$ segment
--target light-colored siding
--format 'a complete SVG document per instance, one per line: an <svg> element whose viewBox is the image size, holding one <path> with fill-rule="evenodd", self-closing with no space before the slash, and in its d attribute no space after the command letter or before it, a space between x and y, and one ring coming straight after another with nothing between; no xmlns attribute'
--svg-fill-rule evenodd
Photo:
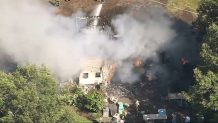
<svg viewBox="0 0 218 123"><path fill-rule="evenodd" d="M93 84L102 84L100 83L106 84L110 81L111 77L110 79L111 72L114 72L113 65L113 61L104 60L96 59L94 60L88 60L84 63L82 72L80 73L79 82L80 85ZM83 78L83 73L88 73L88 78ZM100 73L99 72L101 73L101 77L95 77L96 73Z"/></svg>

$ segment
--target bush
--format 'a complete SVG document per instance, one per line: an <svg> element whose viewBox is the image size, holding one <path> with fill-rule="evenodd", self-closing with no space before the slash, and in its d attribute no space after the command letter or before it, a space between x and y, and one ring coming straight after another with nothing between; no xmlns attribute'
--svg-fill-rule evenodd
<svg viewBox="0 0 218 123"><path fill-rule="evenodd" d="M92 90L86 95L84 95L83 90L82 92L81 88L76 87L72 86L66 86L61 88L59 99L60 100L64 103L68 105L73 106L79 109L80 110L87 110L93 112L97 112L103 109L104 105L104 94L102 90Z"/></svg>
<svg viewBox="0 0 218 123"><path fill-rule="evenodd" d="M95 112L97 112L103 109L104 105L104 94L102 90L91 90L86 96L86 103L85 107L90 111Z"/></svg>
<svg viewBox="0 0 218 123"><path fill-rule="evenodd" d="M61 93L60 100L64 102L63 103L67 104L68 105L73 106L80 109L83 107L84 102L86 99L86 97L85 97L83 92L82 92L81 88L79 88L75 86L64 86L63 88L62 86L60 93Z"/></svg>

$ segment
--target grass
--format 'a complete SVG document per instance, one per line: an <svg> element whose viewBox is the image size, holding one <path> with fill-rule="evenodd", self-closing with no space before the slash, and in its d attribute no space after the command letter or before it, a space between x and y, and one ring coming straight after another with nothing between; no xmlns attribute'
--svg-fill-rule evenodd
<svg viewBox="0 0 218 123"><path fill-rule="evenodd" d="M101 116L102 115L101 112L96 112L98 113L92 113L90 114L93 119L99 119Z"/></svg>
<svg viewBox="0 0 218 123"><path fill-rule="evenodd" d="M199 5L198 6L198 2L201 0L168 0L168 7L167 7L169 11L173 13L173 14L177 14L180 15L184 12L181 10L179 10L181 9L190 10L188 11L196 12L197 9ZM195 18L197 15L193 13L192 13ZM175 9L177 8L181 8L179 9Z"/></svg>

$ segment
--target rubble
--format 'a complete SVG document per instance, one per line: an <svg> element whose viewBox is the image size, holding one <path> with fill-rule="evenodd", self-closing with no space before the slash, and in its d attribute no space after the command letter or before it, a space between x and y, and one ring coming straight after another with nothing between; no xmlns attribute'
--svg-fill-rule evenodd
<svg viewBox="0 0 218 123"><path fill-rule="evenodd" d="M109 100L115 104L118 102L118 98L116 98L113 96L112 96L109 98L111 99Z"/></svg>
<svg viewBox="0 0 218 123"><path fill-rule="evenodd" d="M82 86L82 91L83 89L84 94L86 94L91 90L95 89L96 87L96 85L92 84L88 85Z"/></svg>
<svg viewBox="0 0 218 123"><path fill-rule="evenodd" d="M119 98L132 96L136 96L130 91L132 90L128 90L126 86L125 88L124 85L112 84L110 85L106 88L106 91L109 97L113 97L112 96Z"/></svg>

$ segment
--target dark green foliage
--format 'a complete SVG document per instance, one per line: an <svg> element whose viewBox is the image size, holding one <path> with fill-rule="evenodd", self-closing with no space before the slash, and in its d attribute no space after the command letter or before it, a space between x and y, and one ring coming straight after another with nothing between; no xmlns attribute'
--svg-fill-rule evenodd
<svg viewBox="0 0 218 123"><path fill-rule="evenodd" d="M63 87L62 87L60 91L61 95L60 97L63 102L65 102L65 104L76 107L79 109L82 109L84 107L84 103L86 99L86 98L82 90L80 90L82 89L75 86L71 86L67 85Z"/></svg>
<svg viewBox="0 0 218 123"><path fill-rule="evenodd" d="M203 72L207 72L209 70L216 73L218 72L218 26L214 24L213 23L207 31L207 35L204 36L204 43L202 45L201 53L200 53L203 60L202 59L202 64L200 68L201 71Z"/></svg>
<svg viewBox="0 0 218 123"><path fill-rule="evenodd" d="M102 90L93 90L89 91L87 95L84 95L83 91L79 87L66 85L67 86L62 87L60 91L60 100L61 98L62 102L65 102L65 104L75 107L80 110L87 110L93 112L97 112L103 109L104 105L104 94Z"/></svg>
<svg viewBox="0 0 218 123"><path fill-rule="evenodd" d="M213 23L207 30L207 34L204 36L203 41L202 48L200 53L202 58L202 62L200 66L194 70L196 80L196 84L193 86L189 88L189 92L185 94L185 95L194 108L201 114L204 114L213 112L212 114L216 115L218 114L213 114L218 111L218 61L218 51L217 47L218 41L218 27L217 25Z"/></svg>
<svg viewBox="0 0 218 123"><path fill-rule="evenodd" d="M52 76L51 72L43 65L39 68L36 65L28 64L23 67L19 67L15 72L9 74L3 73L5 72L0 72L0 91L1 89L0 96L0 122L5 123L9 123L7 122L14 123L45 123L52 122L50 123L60 122L60 119L65 119L65 121L74 122L76 118L72 119L72 117L76 117L79 115L74 114L63 108L64 106L60 103L57 92L57 82Z"/></svg>
<svg viewBox="0 0 218 123"><path fill-rule="evenodd" d="M197 10L199 14L197 20L193 23L199 32L200 40L198 41L202 41L202 45L200 54L202 59L201 58L201 63L194 71L196 80L196 84L189 88L189 92L184 94L185 95L189 101L191 103L193 108L200 114L204 114L206 117L211 118L213 117L213 122L217 120L218 120L217 114L218 116L218 82L218 25L217 27L218 21L218 0L201 0L200 2L199 9Z"/></svg>
<svg viewBox="0 0 218 123"><path fill-rule="evenodd" d="M89 110L93 112L97 112L103 109L104 105L104 95L103 91L99 90L91 90L86 96L86 103L85 107Z"/></svg>
<svg viewBox="0 0 218 123"><path fill-rule="evenodd" d="M196 28L198 29L200 36L201 37L205 35L206 34L206 30L212 23L216 23L217 25L218 19L218 0L201 0L200 2L199 9L197 11L199 15L198 16L197 20L193 23Z"/></svg>

